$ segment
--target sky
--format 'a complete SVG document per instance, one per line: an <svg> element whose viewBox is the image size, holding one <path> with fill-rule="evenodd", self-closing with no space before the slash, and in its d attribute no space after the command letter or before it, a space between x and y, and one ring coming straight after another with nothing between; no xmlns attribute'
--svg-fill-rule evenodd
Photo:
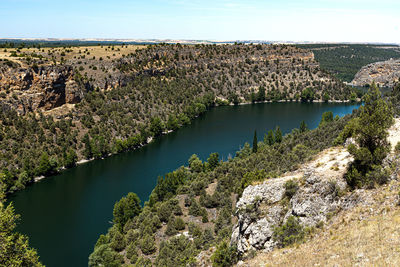
<svg viewBox="0 0 400 267"><path fill-rule="evenodd" d="M365 42L400 43L400 0L279 0L142 0L70 0L66 1L56 0L0 0L0 38L103 38L126 39L179 39L202 40L260 40L283 41L345 42Z"/></svg>

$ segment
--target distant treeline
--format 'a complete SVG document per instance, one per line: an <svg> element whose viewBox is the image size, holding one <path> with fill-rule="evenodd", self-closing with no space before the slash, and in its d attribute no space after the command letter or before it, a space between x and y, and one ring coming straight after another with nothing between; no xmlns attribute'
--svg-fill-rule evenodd
<svg viewBox="0 0 400 267"><path fill-rule="evenodd" d="M23 40L13 39L12 41L4 39L0 39L0 48L29 48L52 47L70 47L89 46L112 45L147 45L153 43L147 42L128 42L106 41L88 41L74 40L58 41L60 40L55 41L35 40Z"/></svg>

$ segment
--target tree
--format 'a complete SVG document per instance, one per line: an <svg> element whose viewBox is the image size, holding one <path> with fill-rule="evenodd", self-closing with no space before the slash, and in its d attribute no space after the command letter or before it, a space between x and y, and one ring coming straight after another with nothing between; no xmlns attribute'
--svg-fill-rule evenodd
<svg viewBox="0 0 400 267"><path fill-rule="evenodd" d="M360 106L358 120L353 121L354 133L358 147L353 144L348 147L348 151L353 155L354 159L346 175L347 182L353 187L359 187L366 184L371 185L375 183L382 183L386 181L385 174L381 172L381 165L383 160L390 150L390 146L387 140L388 134L388 128L393 124L393 112L390 105L382 99L380 89L373 83L364 98L364 106Z"/></svg>
<svg viewBox="0 0 400 267"><path fill-rule="evenodd" d="M319 126L319 127L324 125L333 121L334 119L332 111L327 111L329 112L324 112L322 115L321 120Z"/></svg>
<svg viewBox="0 0 400 267"><path fill-rule="evenodd" d="M259 90L257 96L257 100L260 101L265 101L266 96L265 91L265 87L261 86L260 85Z"/></svg>
<svg viewBox="0 0 400 267"><path fill-rule="evenodd" d="M204 166L202 162L195 153L189 159L189 166L192 171L196 172L200 172L202 171Z"/></svg>
<svg viewBox="0 0 400 267"><path fill-rule="evenodd" d="M291 215L284 224L279 227L274 228L273 237L280 247L284 247L294 243L297 242L301 241L304 237L304 231L302 226L299 222L299 221L295 216Z"/></svg>
<svg viewBox="0 0 400 267"><path fill-rule="evenodd" d="M269 130L268 133L267 137L266 135L264 139L264 143L268 144L270 146L274 144L275 140L273 130Z"/></svg>
<svg viewBox="0 0 400 267"><path fill-rule="evenodd" d="M315 93L313 89L308 87L309 88L304 89L301 93L301 101L304 102L309 102L307 101L312 102L314 99Z"/></svg>
<svg viewBox="0 0 400 267"><path fill-rule="evenodd" d="M150 130L156 138L162 134L163 128L161 120L159 117L154 117L151 119L150 126Z"/></svg>
<svg viewBox="0 0 400 267"><path fill-rule="evenodd" d="M174 116L173 114L169 116L167 123L167 129L170 130L174 131L178 129L179 128L179 124L178 120L175 115Z"/></svg>
<svg viewBox="0 0 400 267"><path fill-rule="evenodd" d="M47 153L45 152L43 152L39 161L39 165L37 168L36 175L50 175L56 173L57 163L54 159L50 159Z"/></svg>
<svg viewBox="0 0 400 267"><path fill-rule="evenodd" d="M208 159L207 158L208 167L210 170L214 170L219 164L219 154L217 153L211 153Z"/></svg>
<svg viewBox="0 0 400 267"><path fill-rule="evenodd" d="M254 153L256 153L258 149L258 143L256 129L254 132L253 142L253 146L252 151Z"/></svg>
<svg viewBox="0 0 400 267"><path fill-rule="evenodd" d="M178 233L178 230L176 228L176 224L175 217L172 213L171 216L170 216L168 221L166 231L165 229L165 234L169 236L172 236Z"/></svg>
<svg viewBox="0 0 400 267"><path fill-rule="evenodd" d="M115 203L113 213L114 219L114 223L118 224L119 228L122 229L122 228L128 220L140 214L141 210L140 201L139 197L134 193L130 192L126 197L124 197L119 201Z"/></svg>
<svg viewBox="0 0 400 267"><path fill-rule="evenodd" d="M218 245L218 246L211 258L213 265L211 266L216 267L227 267L231 266L237 262L238 257L236 248L232 246L228 246L228 244L225 240Z"/></svg>
<svg viewBox="0 0 400 267"><path fill-rule="evenodd" d="M88 159L92 158L93 155L92 154L90 138L88 134L86 133L84 136L83 140L84 146L84 151L83 153L86 159Z"/></svg>
<svg viewBox="0 0 400 267"><path fill-rule="evenodd" d="M275 142L277 143L281 143L282 141L282 133L279 126L277 126L275 132Z"/></svg>
<svg viewBox="0 0 400 267"><path fill-rule="evenodd" d="M300 132L303 133L307 131L308 129L307 125L304 120L303 120L300 125Z"/></svg>
<svg viewBox="0 0 400 267"><path fill-rule="evenodd" d="M16 232L15 231L16 224L20 216L14 213L14 208L12 204L9 204L6 208L0 201L0 266L43 266L40 262L36 250L29 247L28 241L27 237Z"/></svg>
<svg viewBox="0 0 400 267"><path fill-rule="evenodd" d="M66 154L64 161L64 165L66 168L70 168L76 165L77 160L78 158L76 152L71 148L69 148L67 153Z"/></svg>
<svg viewBox="0 0 400 267"><path fill-rule="evenodd" d="M118 267L121 266L124 261L123 256L116 252L111 249L108 244L104 244L95 248L94 252L89 256L89 261L88 265L91 267L104 266L114 267Z"/></svg>
<svg viewBox="0 0 400 267"><path fill-rule="evenodd" d="M151 235L146 234L142 239L140 243L140 247L142 251L145 255L149 255L154 253L156 251L156 247L154 237Z"/></svg>

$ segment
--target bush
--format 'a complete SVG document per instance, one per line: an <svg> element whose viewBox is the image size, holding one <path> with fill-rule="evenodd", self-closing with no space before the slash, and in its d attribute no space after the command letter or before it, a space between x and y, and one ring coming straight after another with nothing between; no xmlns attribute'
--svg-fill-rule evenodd
<svg viewBox="0 0 400 267"><path fill-rule="evenodd" d="M130 244L127 248L126 253L126 257L130 260L131 264L135 264L138 259L138 253L135 245L134 244Z"/></svg>
<svg viewBox="0 0 400 267"><path fill-rule="evenodd" d="M398 142L395 147L395 151L398 153L400 153L400 142Z"/></svg>
<svg viewBox="0 0 400 267"><path fill-rule="evenodd" d="M155 263L156 266L175 266L177 267L194 266L195 261L194 257L196 252L192 242L186 237L181 235L181 236L172 238L168 241L161 243L159 255L157 257Z"/></svg>
<svg viewBox="0 0 400 267"><path fill-rule="evenodd" d="M274 229L273 237L280 247L284 247L300 241L304 239L304 233L303 228L300 224L297 218L293 216L290 216L285 223L281 226Z"/></svg>
<svg viewBox="0 0 400 267"><path fill-rule="evenodd" d="M211 258L213 266L214 267L226 267L231 266L237 262L238 258L238 254L236 248L236 247L231 246L230 247L226 241L222 241L218 246L216 250L213 254Z"/></svg>
<svg viewBox="0 0 400 267"><path fill-rule="evenodd" d="M152 235L148 235L148 234L144 236L140 243L140 247L142 251L145 255L149 255L154 253L156 250L156 248L154 238Z"/></svg>
<svg viewBox="0 0 400 267"><path fill-rule="evenodd" d="M93 253L89 256L89 261L88 265L91 267L97 266L101 266L118 267L122 265L124 261L123 256L114 251L106 244L102 245L101 245L95 249Z"/></svg>
<svg viewBox="0 0 400 267"><path fill-rule="evenodd" d="M299 187L297 181L296 181L292 179L285 182L284 186L285 190L285 194L288 199L290 199L294 196L297 191Z"/></svg>

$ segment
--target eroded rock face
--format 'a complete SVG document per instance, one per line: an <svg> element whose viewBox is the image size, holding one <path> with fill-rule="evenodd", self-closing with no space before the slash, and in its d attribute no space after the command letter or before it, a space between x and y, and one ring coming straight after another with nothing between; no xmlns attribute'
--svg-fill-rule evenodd
<svg viewBox="0 0 400 267"><path fill-rule="evenodd" d="M270 251L277 245L273 238L274 228L285 222L291 215L296 216L302 225L311 227L316 225L320 222L325 222L330 214L342 208L348 208L354 206L357 202L357 198L353 196L349 198L343 197L339 197L339 191L346 189L346 183L343 178L325 176L318 172L315 172L312 168L308 168L298 176L289 176L267 180L263 184L247 187L237 205L238 222L233 231L231 242L237 245L238 251L243 254L251 250L261 250ZM296 180L300 186L289 202L285 198L285 183L291 179Z"/></svg>
<svg viewBox="0 0 400 267"><path fill-rule="evenodd" d="M370 85L374 80L377 85L385 87L391 87L400 80L400 60L389 60L387 61L372 63L361 68L355 76L352 82L352 85L357 86L363 86Z"/></svg>
<svg viewBox="0 0 400 267"><path fill-rule="evenodd" d="M24 114L31 111L35 111L40 109L49 110L67 104L78 104L83 97L86 90L85 86L77 83L74 79L74 72L72 66L51 66L41 67L35 70L31 68L27 69L21 68L0 68L0 93L2 93L0 100L2 104L7 105L16 110L20 114Z"/></svg>

